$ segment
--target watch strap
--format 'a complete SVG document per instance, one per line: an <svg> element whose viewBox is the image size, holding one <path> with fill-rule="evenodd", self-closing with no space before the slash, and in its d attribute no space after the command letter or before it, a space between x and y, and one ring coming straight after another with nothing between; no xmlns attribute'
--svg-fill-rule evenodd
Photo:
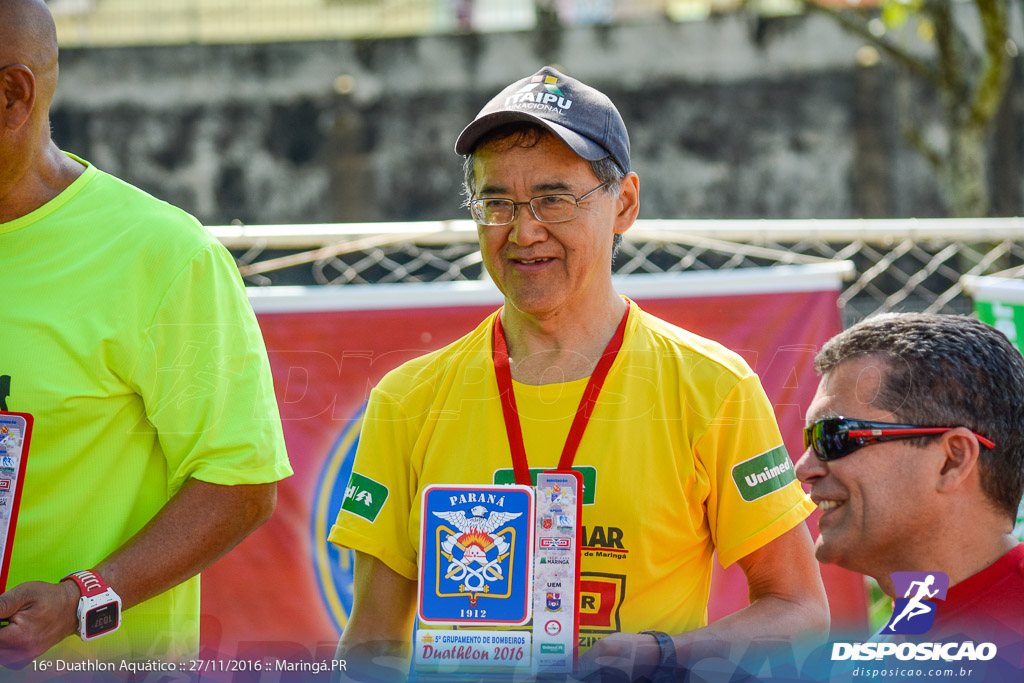
<svg viewBox="0 0 1024 683"><path fill-rule="evenodd" d="M64 577L61 581L68 580L73 580L78 586L83 597L90 597L101 594L109 589L109 586L96 571L89 570L80 570L82 571L73 572Z"/></svg>
<svg viewBox="0 0 1024 683"><path fill-rule="evenodd" d="M87 642L117 631L121 624L121 599L95 570L82 570L66 575L61 581L69 580L75 582L80 593L76 610L77 622L77 633L82 640Z"/></svg>
<svg viewBox="0 0 1024 683"><path fill-rule="evenodd" d="M652 683L671 683L676 680L677 660L675 645L671 637L665 632L653 630L645 630L640 633L653 636L659 645L659 660L656 668L649 679Z"/></svg>

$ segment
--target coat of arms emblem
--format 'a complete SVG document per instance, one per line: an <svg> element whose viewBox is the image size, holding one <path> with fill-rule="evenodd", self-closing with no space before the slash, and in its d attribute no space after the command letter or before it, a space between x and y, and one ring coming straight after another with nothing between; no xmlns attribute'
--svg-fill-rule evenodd
<svg viewBox="0 0 1024 683"><path fill-rule="evenodd" d="M424 490L420 555L420 620L428 623L445 624L475 623L518 624L527 622L530 614L533 542L533 492L529 487L488 485L475 487L434 485Z"/></svg>

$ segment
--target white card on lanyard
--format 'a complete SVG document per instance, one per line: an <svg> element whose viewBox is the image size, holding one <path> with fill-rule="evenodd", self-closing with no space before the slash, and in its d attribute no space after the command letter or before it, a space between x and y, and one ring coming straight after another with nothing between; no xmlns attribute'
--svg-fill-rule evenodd
<svg viewBox="0 0 1024 683"><path fill-rule="evenodd" d="M534 557L533 658L533 673L570 673L574 670L578 652L581 524L582 508L582 475L574 471L547 471L538 474L536 489L536 545Z"/></svg>

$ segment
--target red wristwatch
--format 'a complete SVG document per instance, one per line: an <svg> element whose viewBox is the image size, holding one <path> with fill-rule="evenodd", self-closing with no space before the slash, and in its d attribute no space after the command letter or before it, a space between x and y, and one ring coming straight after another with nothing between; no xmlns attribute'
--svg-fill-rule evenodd
<svg viewBox="0 0 1024 683"><path fill-rule="evenodd" d="M78 626L77 633L84 642L115 632L121 624L121 599L106 583L96 571L84 570L66 575L62 580L73 580L79 587L81 594L77 609Z"/></svg>

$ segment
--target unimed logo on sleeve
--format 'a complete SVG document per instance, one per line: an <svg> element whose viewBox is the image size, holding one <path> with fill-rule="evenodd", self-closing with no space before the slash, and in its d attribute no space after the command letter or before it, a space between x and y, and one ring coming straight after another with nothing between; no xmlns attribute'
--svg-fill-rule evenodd
<svg viewBox="0 0 1024 683"><path fill-rule="evenodd" d="M732 477L739 492L744 501L751 502L780 489L794 481L795 477L792 462L784 446L781 445L735 465L732 469Z"/></svg>

